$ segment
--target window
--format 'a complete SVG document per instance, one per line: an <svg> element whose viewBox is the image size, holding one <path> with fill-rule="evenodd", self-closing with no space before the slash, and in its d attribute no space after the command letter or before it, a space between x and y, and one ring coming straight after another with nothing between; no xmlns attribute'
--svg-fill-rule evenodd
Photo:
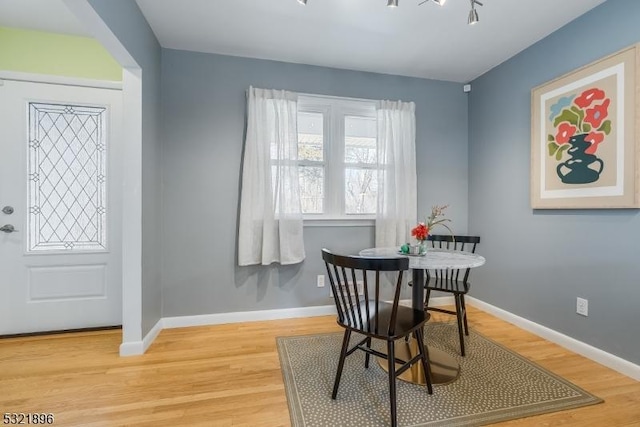
<svg viewBox="0 0 640 427"><path fill-rule="evenodd" d="M60 250L75 251L90 250L106 250L106 184L107 178L106 166L107 150L105 134L105 108L35 103L29 103L29 150L28 159L29 187L29 209L29 251L53 251Z"/></svg>
<svg viewBox="0 0 640 427"><path fill-rule="evenodd" d="M303 95L298 98L298 161L302 210L306 219L351 219L372 218L376 215L377 201L377 140L376 105L374 101L356 100Z"/></svg>

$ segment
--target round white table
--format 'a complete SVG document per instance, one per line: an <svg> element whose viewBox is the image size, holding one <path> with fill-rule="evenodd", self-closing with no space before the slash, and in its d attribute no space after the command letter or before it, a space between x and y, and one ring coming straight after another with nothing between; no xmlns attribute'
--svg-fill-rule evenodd
<svg viewBox="0 0 640 427"><path fill-rule="evenodd" d="M416 310L424 311L424 286L417 286L414 284L424 284L424 270L433 270L462 269L478 267L485 263L485 258L477 254L463 251L455 251L430 247L424 255L405 255L399 252L398 247L388 247L386 248L371 248L360 251L359 255L367 257L396 257L407 256L409 260L409 267L412 271L412 307ZM429 352L431 375L433 384L445 384L453 381L458 377L460 368L456 360L448 354L438 349L430 347ZM424 377L421 364L417 363L398 377L404 380L418 384L424 384ZM404 360L410 360L417 352L414 341L410 340L406 345L397 345L397 357ZM386 368L386 361L379 366Z"/></svg>

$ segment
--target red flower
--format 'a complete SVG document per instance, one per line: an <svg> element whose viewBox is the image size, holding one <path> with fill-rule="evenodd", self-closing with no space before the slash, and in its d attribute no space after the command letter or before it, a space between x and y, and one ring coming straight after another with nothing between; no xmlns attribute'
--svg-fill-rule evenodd
<svg viewBox="0 0 640 427"><path fill-rule="evenodd" d="M570 124L571 123L563 122L558 127L558 132L555 138L556 142L560 145L567 143L570 139L575 133L577 129L577 127Z"/></svg>
<svg viewBox="0 0 640 427"><path fill-rule="evenodd" d="M608 115L608 107L610 104L610 100L608 97L603 103L592 108L586 109L586 116L584 120L586 122L593 126L596 129L600 127L603 121Z"/></svg>
<svg viewBox="0 0 640 427"><path fill-rule="evenodd" d="M419 223L418 225L411 230L411 235L417 239L418 240L426 240L427 237L429 233L429 227L427 226L423 223Z"/></svg>
<svg viewBox="0 0 640 427"><path fill-rule="evenodd" d="M584 153L590 154L594 154L597 150L599 144L603 141L605 136L604 133L600 132L591 132L585 137L585 141L590 142L591 146L586 149Z"/></svg>
<svg viewBox="0 0 640 427"><path fill-rule="evenodd" d="M594 100L600 100L605 98L605 92L602 90L596 88L592 88L585 91L577 98L575 99L574 103L581 108L585 108L591 105Z"/></svg>

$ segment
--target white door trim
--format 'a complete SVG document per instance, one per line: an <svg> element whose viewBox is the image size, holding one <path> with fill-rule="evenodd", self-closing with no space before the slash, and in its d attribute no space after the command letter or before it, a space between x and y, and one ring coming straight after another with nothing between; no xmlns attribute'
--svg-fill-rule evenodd
<svg viewBox="0 0 640 427"><path fill-rule="evenodd" d="M124 179L123 200L122 204L124 217L122 242L123 248L123 290L122 294L123 304L123 330L122 343L119 350L121 355L143 354L144 350L142 331L142 125L142 70L140 66L87 0L63 0L64 3L123 68L123 127L124 145L123 154L125 158L123 167ZM133 352L129 351L133 347Z"/></svg>
<svg viewBox="0 0 640 427"><path fill-rule="evenodd" d="M142 332L142 80L140 70L131 70L123 67L123 133L124 137L123 188L122 199L123 213L122 235L123 309L123 334L119 353L123 356L129 354L125 349L128 343L137 343L143 341ZM140 346L141 351L136 354L143 354L146 349Z"/></svg>
<svg viewBox="0 0 640 427"><path fill-rule="evenodd" d="M85 87L105 89L122 90L123 85L122 82L90 79L76 77L72 77L51 75L32 73L14 71L0 70L0 85L2 84L1 80L7 80L28 82L54 84L61 85Z"/></svg>

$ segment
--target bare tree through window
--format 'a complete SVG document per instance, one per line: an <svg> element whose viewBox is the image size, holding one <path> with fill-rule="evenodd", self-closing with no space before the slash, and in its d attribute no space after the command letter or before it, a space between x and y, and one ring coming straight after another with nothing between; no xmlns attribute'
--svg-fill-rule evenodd
<svg viewBox="0 0 640 427"><path fill-rule="evenodd" d="M301 204L303 214L319 214L323 213L324 187L325 171L324 162L324 140L323 129L324 119L322 113L317 113L299 112L298 117L298 150Z"/></svg>
<svg viewBox="0 0 640 427"><path fill-rule="evenodd" d="M345 172L345 214L372 214L376 213L377 193L377 154L376 131L376 118L367 117L346 116L345 121L345 161L346 165Z"/></svg>
<svg viewBox="0 0 640 427"><path fill-rule="evenodd" d="M299 97L298 112L298 145L297 162L302 210L303 214L320 219L375 215L377 209L378 173L377 144L377 127L375 103L371 101L305 95Z"/></svg>

